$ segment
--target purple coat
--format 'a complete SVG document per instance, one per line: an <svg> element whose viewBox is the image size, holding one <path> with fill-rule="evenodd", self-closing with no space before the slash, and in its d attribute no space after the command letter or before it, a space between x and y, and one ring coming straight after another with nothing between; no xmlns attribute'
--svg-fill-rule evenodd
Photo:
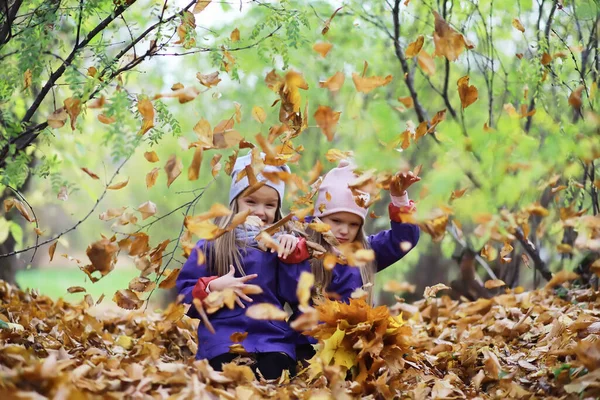
<svg viewBox="0 0 600 400"><path fill-rule="evenodd" d="M210 333L204 324L200 323L198 329L198 350L195 359L211 359L222 354L229 352L229 348L233 343L230 339L231 334L238 332L248 332L247 338L241 343L245 350L251 353L262 352L282 352L295 359L295 344L292 338L295 334L286 321L255 320L246 316L245 310L236 305L232 311L226 307L208 316L215 330L215 334ZM258 274L257 278L248 282L260 286L264 292L258 295L252 295L253 303L243 302L248 307L253 304L270 303L282 309L285 301L280 297L279 292L288 293L296 291L297 286L278 288L278 273L280 268L290 267L294 270L298 269L293 265L286 265L280 262L276 253L266 252L253 247L248 247L241 251L243 268L246 274ZM184 295L183 303L192 303L192 290L199 278L214 275L209 272L207 265L210 261L210 253L208 247L212 244L201 239L196 246L201 249L206 256L205 264L197 265L197 252L193 251L181 270L176 282L176 286L179 293ZM188 310L188 315L193 318L200 318L194 306ZM241 277L237 268L235 277Z"/></svg>
<svg viewBox="0 0 600 400"><path fill-rule="evenodd" d="M370 235L367 240L376 257L377 272L381 271L404 257L418 242L420 233L418 225L391 221L391 229L380 232L374 235ZM332 293L337 293L340 297L340 301L348 302L353 291L362 286L363 284L359 268L353 267L348 265L336 264L332 272L332 279L326 291ZM300 334L296 334L296 344L300 345L317 343L316 339ZM280 279L281 285L291 286L292 284L284 281L295 279L290 275L280 275ZM295 278L297 283L300 273L304 270L310 271L310 267L307 268L303 265L299 264L295 266L297 274ZM400 248L400 244L405 241L410 242L412 246L408 251L404 251ZM292 316L292 319L296 317L297 313ZM293 304L292 308L296 309Z"/></svg>

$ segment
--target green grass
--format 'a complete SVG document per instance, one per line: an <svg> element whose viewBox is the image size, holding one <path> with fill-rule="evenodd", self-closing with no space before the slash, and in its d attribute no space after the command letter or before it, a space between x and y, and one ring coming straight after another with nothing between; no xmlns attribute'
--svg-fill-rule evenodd
<svg viewBox="0 0 600 400"><path fill-rule="evenodd" d="M133 268L123 269L115 269L96 283L92 283L85 273L75 268L56 268L44 268L24 270L17 271L16 281L23 290L28 289L37 289L40 294L46 295L55 300L61 297L67 301L72 302L77 302L83 299L86 293L91 295L95 302L104 293L106 298L103 301L111 300L115 292L120 289L126 289L130 280L139 274L139 271ZM72 286L80 286L86 289L85 293L79 293L71 294L66 290Z"/></svg>

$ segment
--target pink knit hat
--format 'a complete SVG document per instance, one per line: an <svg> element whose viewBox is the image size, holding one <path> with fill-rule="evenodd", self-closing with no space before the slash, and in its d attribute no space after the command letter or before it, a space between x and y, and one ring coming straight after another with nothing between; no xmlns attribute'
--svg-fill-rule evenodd
<svg viewBox="0 0 600 400"><path fill-rule="evenodd" d="M340 212L348 212L360 216L364 222L369 209L360 206L356 203L354 195L348 185L357 179L357 175L353 172L357 167L347 160L342 160L337 167L329 171L324 177L320 185L314 208L314 216L321 217ZM368 202L370 194L362 191L359 196ZM322 204L326 205L321 213ZM326 197L330 198L329 202Z"/></svg>

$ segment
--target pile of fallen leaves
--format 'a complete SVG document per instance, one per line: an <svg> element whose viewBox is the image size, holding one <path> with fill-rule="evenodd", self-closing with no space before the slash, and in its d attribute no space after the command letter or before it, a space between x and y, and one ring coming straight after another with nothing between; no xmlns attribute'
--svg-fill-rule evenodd
<svg viewBox="0 0 600 400"><path fill-rule="evenodd" d="M42 398L65 399L103 398L211 398L241 399L276 398L353 398L370 395L374 398L461 398L600 397L600 295L590 289L524 292L510 291L494 298L462 303L445 296L428 298L414 304L398 303L392 307L371 308L361 299L353 299L349 305L328 301L316 307L323 323L311 332L320 339L317 354L299 376L290 380L285 376L274 382L257 381L248 366L229 364L222 373L216 372L204 361L194 361L196 321L184 316L184 306L172 304L163 312L117 311L96 305L88 297L77 305L53 300L33 292L23 292L0 281L0 398Z"/></svg>

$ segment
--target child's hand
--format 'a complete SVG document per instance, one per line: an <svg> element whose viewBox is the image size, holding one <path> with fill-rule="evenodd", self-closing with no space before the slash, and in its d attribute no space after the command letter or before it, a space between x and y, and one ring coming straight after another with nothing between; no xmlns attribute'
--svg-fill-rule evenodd
<svg viewBox="0 0 600 400"><path fill-rule="evenodd" d="M253 302L253 300L244 293L243 290L246 285L245 283L250 280L254 279L259 275L253 274L238 278L234 276L235 272L234 266L230 264L230 269L228 273L214 280L209 283L209 287L210 291L220 291L226 288L232 288L238 297L236 300L237 304L242 308L245 308L244 304L240 301L239 297L248 302Z"/></svg>
<svg viewBox="0 0 600 400"><path fill-rule="evenodd" d="M400 172L394 175L390 184L390 194L393 196L401 196L405 194L406 189L416 182L420 181L422 179L411 171L406 172Z"/></svg>
<svg viewBox="0 0 600 400"><path fill-rule="evenodd" d="M278 257L285 259L294 252L299 241L298 238L290 234L285 234L279 237L279 244ZM273 248L272 252L276 251Z"/></svg>

